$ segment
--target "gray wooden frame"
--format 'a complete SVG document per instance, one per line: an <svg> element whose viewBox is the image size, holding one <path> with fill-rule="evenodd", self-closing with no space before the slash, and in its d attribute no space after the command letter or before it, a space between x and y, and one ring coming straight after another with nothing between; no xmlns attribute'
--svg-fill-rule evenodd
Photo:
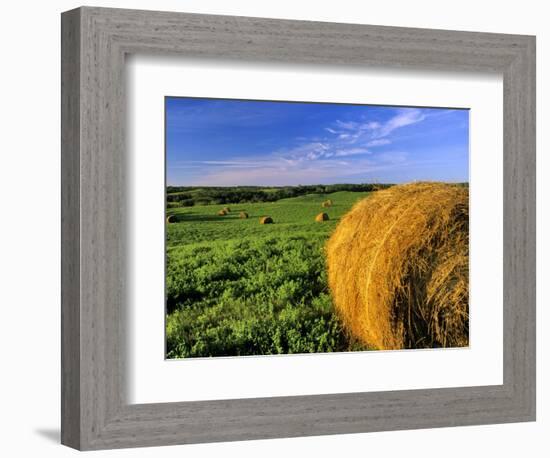
<svg viewBox="0 0 550 458"><path fill-rule="evenodd" d="M526 36L266 19L83 7L62 14L62 443L82 450L346 433L526 421L535 420L535 37ZM502 73L504 81L504 385L452 388L135 405L126 402L125 361L126 254L125 225L126 178L124 61L128 53L157 53L200 57L298 63L390 66L426 69L461 70Z"/></svg>

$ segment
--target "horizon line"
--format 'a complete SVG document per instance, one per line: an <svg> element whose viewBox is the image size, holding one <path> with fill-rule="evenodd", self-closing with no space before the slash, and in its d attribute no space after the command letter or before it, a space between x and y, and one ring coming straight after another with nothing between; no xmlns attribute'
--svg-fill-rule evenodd
<svg viewBox="0 0 550 458"><path fill-rule="evenodd" d="M352 185L360 186L369 185L399 185L403 184L427 182L432 183L461 184L469 184L469 180L446 181L442 180L411 180L413 181L399 182L369 182L353 183L349 182L327 183L299 184L293 185L294 184L268 185L253 184L241 185L237 184L233 185L213 185L191 184L165 184L165 187L177 187L198 188L196 187L205 188L221 188L244 187L276 188L291 187L302 187L325 186Z"/></svg>

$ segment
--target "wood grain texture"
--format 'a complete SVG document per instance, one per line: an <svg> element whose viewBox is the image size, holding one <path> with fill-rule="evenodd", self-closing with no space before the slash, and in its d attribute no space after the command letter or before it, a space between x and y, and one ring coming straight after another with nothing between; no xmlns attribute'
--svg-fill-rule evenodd
<svg viewBox="0 0 550 458"><path fill-rule="evenodd" d="M79 189L80 173L79 159L80 155L80 38L79 33L80 12L76 10L65 14L62 22L61 39L61 91L62 95L61 106L62 127L61 136L61 235L62 241L61 245L62 267L61 274L62 290L61 299L62 303L61 350L61 408L62 412L61 435L62 443L78 448L80 444L80 341L79 337L80 313L80 281L79 277L80 259L79 245L80 219Z"/></svg>
<svg viewBox="0 0 550 458"><path fill-rule="evenodd" d="M534 420L535 416L535 38L526 36L189 14L84 7L62 15L62 161L63 176L62 215L62 379L62 443L81 450L393 430ZM303 65L375 66L503 73L504 81L504 385L495 386L247 399L159 404L129 405L125 395L125 348L127 297L127 282L125 212L127 199L125 131L126 127L124 59L128 53L172 54L186 57L217 58Z"/></svg>

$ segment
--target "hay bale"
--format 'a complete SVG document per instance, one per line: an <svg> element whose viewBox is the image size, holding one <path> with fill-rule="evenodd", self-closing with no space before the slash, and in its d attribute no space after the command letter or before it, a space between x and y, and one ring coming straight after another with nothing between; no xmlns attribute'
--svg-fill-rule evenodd
<svg viewBox="0 0 550 458"><path fill-rule="evenodd" d="M247 213L243 211L241 211L239 215L239 218L243 219L247 219L249 217L248 213Z"/></svg>
<svg viewBox="0 0 550 458"><path fill-rule="evenodd" d="M223 216L227 215L227 211L224 209L223 209L219 211L218 214L219 216Z"/></svg>
<svg viewBox="0 0 550 458"><path fill-rule="evenodd" d="M224 207L223 209L226 213L230 213L231 211L229 207Z"/></svg>
<svg viewBox="0 0 550 458"><path fill-rule="evenodd" d="M414 183L380 190L356 204L343 218L327 243L328 280L335 306L350 334L369 347L386 350L391 349L441 347L460 347L469 345L469 319L468 310L469 288L469 227L468 188L439 183Z"/></svg>
<svg viewBox="0 0 550 458"><path fill-rule="evenodd" d="M166 219L166 223L169 224L178 222L176 220L176 216L174 215L169 215Z"/></svg>
<svg viewBox="0 0 550 458"><path fill-rule="evenodd" d="M273 223L273 219L270 216L260 217L260 224L271 224Z"/></svg>
<svg viewBox="0 0 550 458"><path fill-rule="evenodd" d="M319 213L315 218L316 223L317 222L321 222L329 220L329 217L327 213L321 212L323 213Z"/></svg>
<svg viewBox="0 0 550 458"><path fill-rule="evenodd" d="M331 206L332 206L333 203L331 199L329 199L325 201L320 205L324 208L327 208Z"/></svg>

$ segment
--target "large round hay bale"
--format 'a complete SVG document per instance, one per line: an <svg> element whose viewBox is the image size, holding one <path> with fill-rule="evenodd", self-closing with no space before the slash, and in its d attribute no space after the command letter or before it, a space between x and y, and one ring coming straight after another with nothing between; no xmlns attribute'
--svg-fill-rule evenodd
<svg viewBox="0 0 550 458"><path fill-rule="evenodd" d="M331 206L332 206L333 203L331 199L329 199L325 201L320 205L324 208L327 208Z"/></svg>
<svg viewBox="0 0 550 458"><path fill-rule="evenodd" d="M224 207L223 209L226 213L230 213L231 211L229 207Z"/></svg>
<svg viewBox="0 0 550 458"><path fill-rule="evenodd" d="M469 295L469 221L468 188L443 183L412 183L378 191L355 205L342 219L327 243L328 280L335 306L350 334L370 348L387 350L392 349L438 347L460 347L469 345L468 299Z"/></svg>
<svg viewBox="0 0 550 458"><path fill-rule="evenodd" d="M329 217L327 213L321 212L323 213L319 213L315 218L316 223L317 222L321 222L329 220Z"/></svg>
<svg viewBox="0 0 550 458"><path fill-rule="evenodd" d="M171 224L177 222L176 220L176 216L174 215L169 215L168 217L167 215L166 222L167 224Z"/></svg>
<svg viewBox="0 0 550 458"><path fill-rule="evenodd" d="M273 219L270 216L260 217L260 224L271 224L273 223Z"/></svg>
<svg viewBox="0 0 550 458"><path fill-rule="evenodd" d="M224 209L223 209L219 211L218 214L219 216L223 216L227 215L227 211Z"/></svg>
<svg viewBox="0 0 550 458"><path fill-rule="evenodd" d="M249 217L248 213L247 213L243 211L241 211L239 215L239 218L243 219L247 219Z"/></svg>

